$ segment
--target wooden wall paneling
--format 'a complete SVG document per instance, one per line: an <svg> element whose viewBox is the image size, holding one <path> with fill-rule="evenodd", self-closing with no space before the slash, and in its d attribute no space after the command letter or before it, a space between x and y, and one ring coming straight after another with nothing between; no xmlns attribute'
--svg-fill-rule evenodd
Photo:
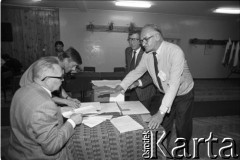
<svg viewBox="0 0 240 160"><path fill-rule="evenodd" d="M23 64L25 69L30 65L36 60L44 56L55 55L55 50L54 45L55 41L60 40L59 14L59 10L54 8L54 9L41 8L31 7L25 7L7 6L3 5L2 8L2 22L9 22L12 24L13 32L13 42L2 42L2 46L1 53L8 53L12 56L16 58Z"/></svg>

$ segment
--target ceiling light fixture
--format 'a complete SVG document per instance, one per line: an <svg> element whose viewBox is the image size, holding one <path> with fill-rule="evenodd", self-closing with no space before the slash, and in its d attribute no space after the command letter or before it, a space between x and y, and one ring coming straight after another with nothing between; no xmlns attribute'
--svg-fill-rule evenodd
<svg viewBox="0 0 240 160"><path fill-rule="evenodd" d="M224 7L220 7L222 8L218 8L213 11L213 12L218 13L233 14L240 14L240 8L236 8Z"/></svg>
<svg viewBox="0 0 240 160"><path fill-rule="evenodd" d="M130 7L145 8L150 8L151 7L151 3L146 1L119 1L115 2L116 7L117 6Z"/></svg>

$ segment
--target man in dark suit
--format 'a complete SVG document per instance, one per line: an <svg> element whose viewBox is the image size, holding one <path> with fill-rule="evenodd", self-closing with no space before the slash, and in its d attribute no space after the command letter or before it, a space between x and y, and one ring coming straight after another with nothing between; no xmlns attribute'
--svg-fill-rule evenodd
<svg viewBox="0 0 240 160"><path fill-rule="evenodd" d="M10 135L8 153L10 160L36 159L43 160L47 159L66 160L69 158L67 154L67 149L65 145L71 136L73 135L75 126L82 122L82 116L73 114L64 124L60 109L54 102L51 97L52 96L51 92L55 91L61 86L63 79L63 72L56 59L50 58L49 59L45 58L37 61L33 67L33 82L22 87L16 92L12 100L10 111L11 130Z"/></svg>
<svg viewBox="0 0 240 160"><path fill-rule="evenodd" d="M152 80L148 72L146 72L143 76L132 84L129 88L130 90L128 91L130 95L129 100L130 101L139 101L149 110L152 115L156 113L158 110L158 108L151 105L151 100L152 102L153 97L156 93L156 91L155 87L152 82ZM128 38L129 46L125 51L126 68L126 72L128 73L136 68L141 60L142 56L144 53L144 51L140 43L140 31L136 30L129 33Z"/></svg>

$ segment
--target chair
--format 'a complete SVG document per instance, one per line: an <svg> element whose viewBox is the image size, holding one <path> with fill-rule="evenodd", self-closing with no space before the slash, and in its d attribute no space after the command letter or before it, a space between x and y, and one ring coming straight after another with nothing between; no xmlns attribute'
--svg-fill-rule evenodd
<svg viewBox="0 0 240 160"><path fill-rule="evenodd" d="M95 72L95 67L84 67L84 71L87 72Z"/></svg>
<svg viewBox="0 0 240 160"><path fill-rule="evenodd" d="M125 72L125 68L123 67L114 67L114 72Z"/></svg>

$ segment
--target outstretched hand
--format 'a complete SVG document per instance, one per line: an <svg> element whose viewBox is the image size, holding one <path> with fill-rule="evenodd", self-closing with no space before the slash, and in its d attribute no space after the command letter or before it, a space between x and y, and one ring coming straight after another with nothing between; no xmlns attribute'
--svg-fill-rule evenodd
<svg viewBox="0 0 240 160"><path fill-rule="evenodd" d="M114 88L110 88L110 87L106 89L101 89L95 91L100 95L111 94L116 94L122 92L123 88L119 85Z"/></svg>

